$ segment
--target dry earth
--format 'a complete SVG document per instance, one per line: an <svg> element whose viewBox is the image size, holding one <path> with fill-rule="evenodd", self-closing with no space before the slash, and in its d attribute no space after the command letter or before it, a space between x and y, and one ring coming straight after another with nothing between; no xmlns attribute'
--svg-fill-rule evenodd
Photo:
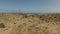
<svg viewBox="0 0 60 34"><path fill-rule="evenodd" d="M60 34L60 14L0 14L0 34Z"/></svg>

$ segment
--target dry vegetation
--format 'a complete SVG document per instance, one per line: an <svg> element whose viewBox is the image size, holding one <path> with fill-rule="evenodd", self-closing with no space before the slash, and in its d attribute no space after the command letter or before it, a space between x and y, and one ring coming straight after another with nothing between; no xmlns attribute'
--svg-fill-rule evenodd
<svg viewBox="0 0 60 34"><path fill-rule="evenodd" d="M0 14L0 34L60 34L60 14Z"/></svg>

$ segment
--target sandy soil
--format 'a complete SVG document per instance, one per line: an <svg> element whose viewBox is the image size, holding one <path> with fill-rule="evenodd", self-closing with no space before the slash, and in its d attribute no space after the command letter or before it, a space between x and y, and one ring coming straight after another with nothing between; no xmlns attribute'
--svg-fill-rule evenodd
<svg viewBox="0 0 60 34"><path fill-rule="evenodd" d="M0 34L60 34L60 14L0 14Z"/></svg>

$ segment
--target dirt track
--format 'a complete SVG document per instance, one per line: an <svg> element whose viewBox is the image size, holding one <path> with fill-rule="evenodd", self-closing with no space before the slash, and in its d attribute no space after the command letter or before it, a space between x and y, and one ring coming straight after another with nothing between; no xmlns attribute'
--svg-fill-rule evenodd
<svg viewBox="0 0 60 34"><path fill-rule="evenodd" d="M0 34L60 34L60 14L0 14Z"/></svg>

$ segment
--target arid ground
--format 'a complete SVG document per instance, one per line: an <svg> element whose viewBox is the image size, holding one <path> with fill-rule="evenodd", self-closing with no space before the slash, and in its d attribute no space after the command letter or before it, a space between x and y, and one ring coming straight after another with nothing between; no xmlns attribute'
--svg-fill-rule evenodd
<svg viewBox="0 0 60 34"><path fill-rule="evenodd" d="M0 14L0 34L60 34L60 14Z"/></svg>

